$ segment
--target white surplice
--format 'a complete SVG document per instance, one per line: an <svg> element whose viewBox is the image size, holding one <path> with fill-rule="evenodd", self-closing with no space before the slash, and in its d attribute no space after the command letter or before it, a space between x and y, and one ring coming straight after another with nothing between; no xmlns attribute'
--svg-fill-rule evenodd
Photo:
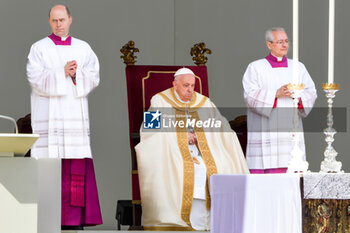
<svg viewBox="0 0 350 233"><path fill-rule="evenodd" d="M248 107L247 113L248 131L248 138L246 154L247 163L250 169L266 169L284 167L288 167L288 163L291 157L292 141L292 135L291 130L293 126L293 98L278 98L276 108L273 108L276 92L280 87L286 84L292 83L293 75L293 61L288 59L288 67L281 67L273 68L267 59L260 59L249 64L243 78L244 98ZM317 97L315 86L311 78L304 65L299 62L299 83L305 84L305 90L301 93L301 98L304 109L299 111L299 129L301 133L300 144L301 149L305 152L305 147L301 117L306 117L310 112Z"/></svg>
<svg viewBox="0 0 350 233"><path fill-rule="evenodd" d="M91 48L86 42L72 37L71 45L55 45L51 39L47 37L33 44L28 56L27 71L28 80L32 89L31 96L31 113L33 133L37 133L41 136L32 148L31 153L33 157L74 158L91 158L88 106L87 96L94 88L98 86L100 80L99 73L99 63L97 57ZM76 86L70 77L65 77L64 67L68 61L77 61L76 80Z"/></svg>

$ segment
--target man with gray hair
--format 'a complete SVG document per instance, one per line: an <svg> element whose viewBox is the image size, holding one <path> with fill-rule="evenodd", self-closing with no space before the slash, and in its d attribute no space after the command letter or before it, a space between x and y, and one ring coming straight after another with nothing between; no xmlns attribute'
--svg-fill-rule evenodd
<svg viewBox="0 0 350 233"><path fill-rule="evenodd" d="M227 121L219 112L210 99L194 91L195 83L195 75L189 68L181 68L174 75L173 87L152 96L150 110L155 112L153 117L161 116L164 121L169 127L163 125L161 129L149 131L141 127L141 141L136 148L142 206L143 223L145 230L208 230L210 225L209 217L210 210L209 179L212 174L237 174L248 173L248 168L240 145L236 135L231 129ZM202 122L215 122L208 127ZM185 123L192 122L192 125Z"/></svg>
<svg viewBox="0 0 350 233"><path fill-rule="evenodd" d="M293 64L292 60L286 58L289 47L289 42L288 37L284 29L280 27L275 27L267 30L265 34L266 43L267 47L270 51L269 55L262 59L250 63L247 68L243 78L244 98L248 107L247 113L248 133L246 156L248 165L251 173L285 173L291 158L292 140L292 134L290 131L293 125L292 121L293 105L293 97L291 93L288 89L288 84L292 83L293 79ZM317 97L315 86L311 78L304 65L300 61L297 65L299 70L297 79L298 83L305 85L305 90L302 92L299 104L299 128L302 128L301 116L306 117L311 110ZM300 146L305 154L304 138L302 134L300 142Z"/></svg>

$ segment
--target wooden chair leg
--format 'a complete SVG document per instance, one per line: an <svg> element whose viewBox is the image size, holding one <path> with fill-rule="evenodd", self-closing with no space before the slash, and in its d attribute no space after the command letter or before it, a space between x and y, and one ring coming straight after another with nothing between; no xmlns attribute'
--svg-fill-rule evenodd
<svg viewBox="0 0 350 233"><path fill-rule="evenodd" d="M141 221L142 209L140 204L133 204L133 224L134 225L130 226L129 230L144 230L142 224L141 226Z"/></svg>

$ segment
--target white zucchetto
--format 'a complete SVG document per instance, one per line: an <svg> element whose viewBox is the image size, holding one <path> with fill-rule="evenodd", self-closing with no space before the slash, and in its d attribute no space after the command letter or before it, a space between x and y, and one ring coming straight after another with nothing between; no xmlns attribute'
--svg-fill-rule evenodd
<svg viewBox="0 0 350 233"><path fill-rule="evenodd" d="M187 68L180 68L179 71L178 69L174 75L174 77L181 75L187 74L191 74L194 75L194 73L192 72L193 71Z"/></svg>

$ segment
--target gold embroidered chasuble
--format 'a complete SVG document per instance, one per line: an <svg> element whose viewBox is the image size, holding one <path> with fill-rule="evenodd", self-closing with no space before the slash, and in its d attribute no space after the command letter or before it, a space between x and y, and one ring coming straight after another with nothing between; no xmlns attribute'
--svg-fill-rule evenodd
<svg viewBox="0 0 350 233"><path fill-rule="evenodd" d="M192 230L190 219L194 186L194 162L188 148L188 129L178 124L166 129L148 131L141 127L141 141L136 147L141 197L143 216L143 224L146 230ZM221 122L220 128L203 128L195 124L194 129L197 139L197 146L204 161L207 171L206 198L207 208L210 208L209 179L212 174L237 174L248 173L248 168L240 145L236 135L231 129L227 121L219 112L214 104L207 97L195 92L191 101L186 104L179 101L175 96L174 89L170 88L152 97L150 110L155 111L159 110L163 116L173 116L172 121L177 122L189 120L202 121L210 119Z"/></svg>

